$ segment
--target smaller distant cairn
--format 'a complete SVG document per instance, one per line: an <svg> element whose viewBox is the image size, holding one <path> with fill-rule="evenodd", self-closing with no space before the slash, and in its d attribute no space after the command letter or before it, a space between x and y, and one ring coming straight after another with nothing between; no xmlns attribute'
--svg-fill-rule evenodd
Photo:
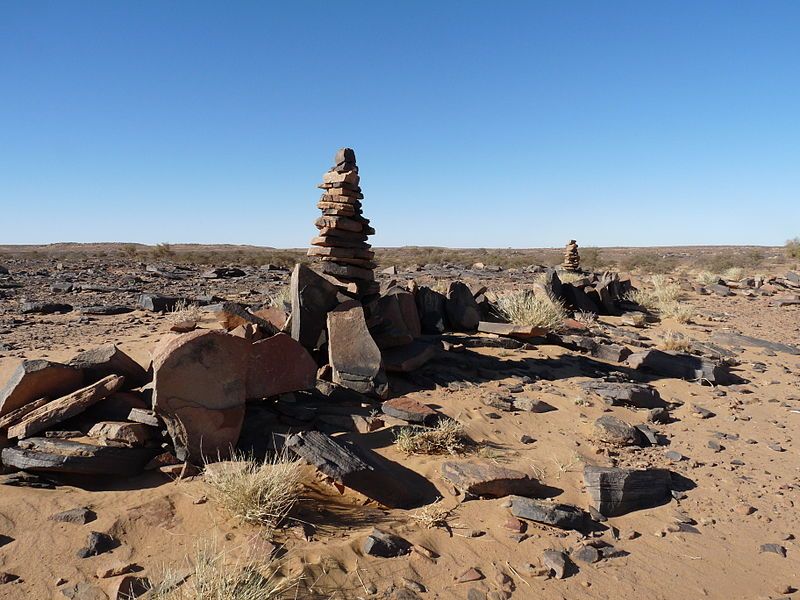
<svg viewBox="0 0 800 600"><path fill-rule="evenodd" d="M376 233L362 213L360 179L354 151L349 148L341 148L336 154L333 167L324 174L323 183L318 186L324 191L317 205L322 211L322 216L314 223L320 233L312 240L307 255L321 259L322 272L339 282L343 288L357 289L357 296L374 295L379 289L374 277L374 253L367 242L368 236Z"/></svg>
<svg viewBox="0 0 800 600"><path fill-rule="evenodd" d="M578 246L575 240L570 240L565 249L563 267L566 271L580 271L580 257L578 251Z"/></svg>

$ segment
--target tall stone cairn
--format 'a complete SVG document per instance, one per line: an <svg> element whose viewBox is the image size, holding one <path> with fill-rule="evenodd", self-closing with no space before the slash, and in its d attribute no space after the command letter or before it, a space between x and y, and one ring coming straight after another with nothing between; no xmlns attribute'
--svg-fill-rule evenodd
<svg viewBox="0 0 800 600"><path fill-rule="evenodd" d="M373 274L376 265L373 261L374 254L368 241L368 236L376 233L362 213L360 179L354 151L349 148L342 148L336 152L333 167L324 174L322 183L318 187L324 191L317 205L323 215L314 224L319 230L317 237L313 238L307 254L320 260L322 272L351 296L359 298L376 294L379 287Z"/></svg>
<svg viewBox="0 0 800 600"><path fill-rule="evenodd" d="M565 249L563 267L566 271L580 271L580 257L578 251L578 246L575 240L570 240Z"/></svg>

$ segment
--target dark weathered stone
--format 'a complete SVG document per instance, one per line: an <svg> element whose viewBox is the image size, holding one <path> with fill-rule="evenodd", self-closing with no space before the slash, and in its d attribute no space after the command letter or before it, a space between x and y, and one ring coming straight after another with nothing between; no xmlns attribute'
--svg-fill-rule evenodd
<svg viewBox="0 0 800 600"><path fill-rule="evenodd" d="M439 413L429 407L414 400L405 397L401 397L383 402L381 408L384 414L410 423L429 424L433 422L437 417Z"/></svg>
<svg viewBox="0 0 800 600"><path fill-rule="evenodd" d="M564 283L562 286L562 292L564 299L566 305L574 310L583 312L599 314L600 310L598 306L584 290L569 283Z"/></svg>
<svg viewBox="0 0 800 600"><path fill-rule="evenodd" d="M596 420L594 426L596 436L598 440L616 446L624 446L639 445L640 435L636 428L621 420L611 415L603 415Z"/></svg>
<svg viewBox="0 0 800 600"><path fill-rule="evenodd" d="M61 522L66 522L75 524L84 525L96 519L96 514L90 508L82 507L59 512L54 514L49 517L49 520Z"/></svg>
<svg viewBox="0 0 800 600"><path fill-rule="evenodd" d="M800 355L800 348L785 344L770 341L754 337L726 331L712 333L711 337L711 341L719 344L736 346L753 347L762 348L776 352L794 355Z"/></svg>
<svg viewBox="0 0 800 600"><path fill-rule="evenodd" d="M152 449L115 447L111 446L96 446L73 441L47 438L29 438L18 443L17 447L3 448L2 453L2 461L5 465L32 472L52 472L91 475L132 476L141 472L145 464L157 453Z"/></svg>
<svg viewBox="0 0 800 600"><path fill-rule="evenodd" d="M621 362L627 359L633 352L625 346L617 344L597 344L591 352L592 356L611 362Z"/></svg>
<svg viewBox="0 0 800 600"><path fill-rule="evenodd" d="M511 513L517 517L565 529L580 529L585 526L588 516L580 509L571 505L539 501L519 496L511 496Z"/></svg>
<svg viewBox="0 0 800 600"><path fill-rule="evenodd" d="M412 545L402 537L374 528L370 535L366 539L362 548L364 554L385 558L391 558L410 554Z"/></svg>
<svg viewBox="0 0 800 600"><path fill-rule="evenodd" d="M599 381L588 381L578 384L583 390L596 394L614 405L620 404L634 406L640 408L662 408L665 404L656 389L646 384L605 382Z"/></svg>
<svg viewBox="0 0 800 600"><path fill-rule="evenodd" d="M122 305L92 305L90 306L80 307L79 309L82 314L87 315L107 316L125 314L135 311L133 307Z"/></svg>
<svg viewBox="0 0 800 600"><path fill-rule="evenodd" d="M553 576L559 579L563 579L567 574L569 565L568 562L569 560L567 556L563 551L551 549L545 549L542 555L542 565L551 572Z"/></svg>
<svg viewBox="0 0 800 600"><path fill-rule="evenodd" d="M28 437L78 414L120 389L124 381L123 376L110 375L97 382L56 400L52 401L29 413L17 423L9 427L7 434L9 438L21 438Z"/></svg>
<svg viewBox="0 0 800 600"><path fill-rule="evenodd" d="M474 298L472 293L467 285L459 281L450 282L445 306L449 322L456 330L472 332L476 330L480 321L480 310Z"/></svg>
<svg viewBox="0 0 800 600"><path fill-rule="evenodd" d="M629 367L652 372L661 376L693 380L698 380L702 383L707 383L711 385L725 385L733 381L726 364L714 362L692 355L667 352L651 349L644 352L632 354L626 361Z"/></svg>
<svg viewBox="0 0 800 600"><path fill-rule="evenodd" d="M388 393L388 382L384 371L381 353L371 336L367 327L363 308L359 302L354 300L343 303L327 314L329 340L328 349L329 359L332 369L333 382L362 393L385 397Z"/></svg>
<svg viewBox="0 0 800 600"><path fill-rule="evenodd" d="M475 496L496 498L511 495L529 496L541 492L541 487L536 480L530 478L527 474L489 463L479 463L460 461L445 461L441 467L442 475L458 489L467 494Z"/></svg>
<svg viewBox="0 0 800 600"><path fill-rule="evenodd" d="M416 304L420 318L422 333L432 335L444 333L448 328L445 306L446 302L445 296L425 286L420 286L415 295Z"/></svg>
<svg viewBox="0 0 800 600"><path fill-rule="evenodd" d="M391 348L382 351L382 355L385 369L389 372L396 372L407 373L418 369L437 356L438 350L436 346L425 341L416 340L411 343L404 346Z"/></svg>
<svg viewBox="0 0 800 600"><path fill-rule="evenodd" d="M180 303L186 303L186 299L182 298L151 293L142 293L136 302L141 309L153 312L170 312L175 310Z"/></svg>
<svg viewBox="0 0 800 600"><path fill-rule="evenodd" d="M69 366L84 370L86 383L92 383L110 375L121 375L125 377L125 383L127 388L139 387L146 384L150 379L145 369L113 343L109 343L99 347L79 353L68 362Z"/></svg>
<svg viewBox="0 0 800 600"><path fill-rule="evenodd" d="M67 313L73 311L73 306L68 304L61 303L39 302L23 302L20 307L20 312L23 314L44 314Z"/></svg>
<svg viewBox="0 0 800 600"><path fill-rule="evenodd" d="M82 371L69 366L44 360L24 360L15 370L5 385L0 391L0 415L5 415L43 397L56 398L80 388L83 384L84 378Z"/></svg>
<svg viewBox="0 0 800 600"><path fill-rule="evenodd" d="M536 337L544 337L549 331L544 328L533 326L518 325L509 323L499 323L480 321L477 327L477 331L483 333L488 333L503 336L511 337L519 339L528 339Z"/></svg>
<svg viewBox="0 0 800 600"><path fill-rule="evenodd" d="M110 535L100 532L91 532L88 537L87 544L84 548L80 549L77 554L79 558L86 558L99 555L109 551L119 545L118 541Z"/></svg>
<svg viewBox="0 0 800 600"><path fill-rule="evenodd" d="M325 343L326 339L325 332L327 320L327 313L339 304L337 287L305 265L297 264L291 276L291 293L292 303L291 326L291 337L309 350L315 350Z"/></svg>
<svg viewBox="0 0 800 600"><path fill-rule="evenodd" d="M669 471L661 469L635 470L606 467L585 466L584 471L584 484L594 507L602 514L608 517L617 516L633 511L659 505L670 498L671 478Z"/></svg>

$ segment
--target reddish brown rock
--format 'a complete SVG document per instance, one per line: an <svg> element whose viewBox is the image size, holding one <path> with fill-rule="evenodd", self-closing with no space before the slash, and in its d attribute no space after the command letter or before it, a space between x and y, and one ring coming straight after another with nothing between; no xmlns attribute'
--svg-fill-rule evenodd
<svg viewBox="0 0 800 600"><path fill-rule="evenodd" d="M123 385L124 377L111 375L93 384L44 405L28 414L18 423L8 428L8 438L26 438L78 414L117 391Z"/></svg>
<svg viewBox="0 0 800 600"><path fill-rule="evenodd" d="M227 455L236 443L240 434L245 410L246 386L250 346L245 340L215 331L200 330L166 339L154 352L153 364L154 374L153 407L166 423L179 459L199 464L204 457L215 458L219 455Z"/></svg>
<svg viewBox="0 0 800 600"><path fill-rule="evenodd" d="M329 357L332 368L333 382L359 392L385 397L388 392L388 382L385 374L380 350L372 338L367 328L362 305L356 301L347 301L328 313Z"/></svg>
<svg viewBox="0 0 800 600"><path fill-rule="evenodd" d="M56 398L74 391L83 385L83 373L78 369L65 365L44 360L25 360L17 367L4 387L0 391L0 416L5 415L35 400L45 397Z"/></svg>
<svg viewBox="0 0 800 600"><path fill-rule="evenodd" d="M145 369L113 343L109 343L99 347L79 353L68 362L69 366L84 370L86 382L88 383L97 381L109 375L124 375L127 389L147 384L149 378Z"/></svg>
<svg viewBox="0 0 800 600"><path fill-rule="evenodd" d="M460 461L447 461L442 464L442 475L458 489L465 493L475 496L492 497L501 497L509 495L521 495L528 496L536 494L540 489L538 482L522 472L487 463L480 463Z"/></svg>
<svg viewBox="0 0 800 600"><path fill-rule="evenodd" d="M313 388L316 382L317 364L306 349L289 335L279 333L269 338L252 344L248 366L246 393L246 398L265 398L283 393Z"/></svg>
<svg viewBox="0 0 800 600"><path fill-rule="evenodd" d="M435 410L414 400L404 397L401 397L386 401L382 405L382 411L387 415L407 422L423 424L432 422L438 414Z"/></svg>

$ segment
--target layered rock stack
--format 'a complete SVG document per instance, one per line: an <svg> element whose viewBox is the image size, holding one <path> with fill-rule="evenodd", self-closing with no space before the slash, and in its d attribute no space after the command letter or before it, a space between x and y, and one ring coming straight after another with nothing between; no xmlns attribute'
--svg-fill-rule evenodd
<svg viewBox="0 0 800 600"><path fill-rule="evenodd" d="M354 151L349 148L342 148L336 154L333 167L323 175L323 183L318 186L324 191L317 206L322 210L322 216L314 223L320 233L312 240L308 255L320 259L322 272L352 296L362 299L377 294L379 287L374 277L374 254L367 242L368 236L374 234L374 230L362 213L360 179Z"/></svg>
<svg viewBox="0 0 800 600"><path fill-rule="evenodd" d="M563 268L568 271L580 271L580 257L578 251L578 246L575 240L571 240L566 246L564 257Z"/></svg>

